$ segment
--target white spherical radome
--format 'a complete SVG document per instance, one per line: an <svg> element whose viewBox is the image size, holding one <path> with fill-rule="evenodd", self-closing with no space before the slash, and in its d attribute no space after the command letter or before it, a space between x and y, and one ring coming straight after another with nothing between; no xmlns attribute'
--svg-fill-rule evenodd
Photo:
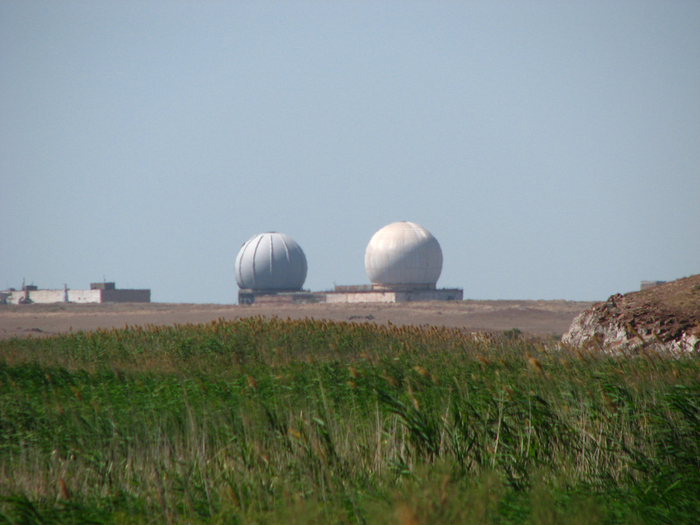
<svg viewBox="0 0 700 525"><path fill-rule="evenodd" d="M235 275L238 286L242 289L247 289L265 291L296 291L301 290L307 275L307 263L305 255L300 246L291 238L284 234L276 232L268 232L254 236L244 243L236 257L235 266Z"/></svg>
<svg viewBox="0 0 700 525"><path fill-rule="evenodd" d="M367 246L365 256L365 269L372 284L379 288L406 287L421 287L434 288L441 273L443 260L442 251L436 238L428 231L420 225L410 222L403 221L390 224L375 233Z"/></svg>

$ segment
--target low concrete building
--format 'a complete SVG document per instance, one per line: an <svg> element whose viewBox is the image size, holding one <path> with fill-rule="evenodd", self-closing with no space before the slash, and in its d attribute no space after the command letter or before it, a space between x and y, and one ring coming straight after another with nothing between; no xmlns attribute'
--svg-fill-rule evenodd
<svg viewBox="0 0 700 525"><path fill-rule="evenodd" d="M22 286L22 290L6 290L0 294L0 302L8 304L43 304L69 302L74 303L103 303L126 302L150 302L151 289L117 289L114 282L106 282L104 283L91 283L90 290L73 290L64 285L63 289L39 289L34 285L28 285Z"/></svg>
<svg viewBox="0 0 700 525"><path fill-rule="evenodd" d="M331 292L325 292L325 302L330 303L362 303L373 302L386 303L432 301L459 301L463 300L463 290L458 288L442 289L409 289L405 290L379 289L368 289L361 285L356 287L348 286L336 287L336 290ZM357 288L355 291L351 288Z"/></svg>
<svg viewBox="0 0 700 525"><path fill-rule="evenodd" d="M640 290L644 290L658 286L667 282L658 280L656 281L641 281L640 286Z"/></svg>

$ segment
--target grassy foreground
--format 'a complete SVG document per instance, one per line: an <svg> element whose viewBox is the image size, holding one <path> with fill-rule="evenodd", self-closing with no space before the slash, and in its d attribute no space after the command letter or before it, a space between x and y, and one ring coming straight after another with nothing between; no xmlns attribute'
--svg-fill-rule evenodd
<svg viewBox="0 0 700 525"><path fill-rule="evenodd" d="M489 524L698 523L700 512L700 361L696 358L669 359L651 354L628 358L615 358L511 336L468 335L454 329L254 318L234 322L79 333L54 338L0 340L0 523L236 523Z"/></svg>

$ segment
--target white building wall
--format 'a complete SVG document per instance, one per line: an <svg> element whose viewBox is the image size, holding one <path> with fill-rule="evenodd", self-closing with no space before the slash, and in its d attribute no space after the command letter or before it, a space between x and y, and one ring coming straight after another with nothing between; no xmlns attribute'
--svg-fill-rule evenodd
<svg viewBox="0 0 700 525"><path fill-rule="evenodd" d="M39 303L45 303L62 302L62 298L63 290L37 290L35 291L14 291L10 292L7 301L10 304L19 304L27 296L32 302Z"/></svg>
<svg viewBox="0 0 700 525"><path fill-rule="evenodd" d="M396 292L378 291L376 292L363 292L329 293L326 294L326 303L362 303L366 302L385 303L391 303L396 302Z"/></svg>
<svg viewBox="0 0 700 525"><path fill-rule="evenodd" d="M12 292L8 292L7 299L6 299L8 304L19 304L21 298L24 297L24 292L10 291Z"/></svg>
<svg viewBox="0 0 700 525"><path fill-rule="evenodd" d="M101 297L102 290L72 290L68 289L68 301L74 303L98 303L102 302Z"/></svg>
<svg viewBox="0 0 700 525"><path fill-rule="evenodd" d="M37 290L33 291L29 291L29 298L32 302L40 304L48 303L63 302L63 298L64 294L63 290Z"/></svg>
<svg viewBox="0 0 700 525"><path fill-rule="evenodd" d="M97 289L93 290L60 290L50 290L14 291L8 292L7 301L8 304L19 304L24 297L28 297L31 302L35 304L43 304L67 302L84 304L89 303L116 302L150 302L150 290L101 290Z"/></svg>
<svg viewBox="0 0 700 525"><path fill-rule="evenodd" d="M40 304L45 303L63 302L63 290L46 290L24 291L18 290L20 291L10 291L6 301L10 304L20 304L25 297L29 298L32 302Z"/></svg>

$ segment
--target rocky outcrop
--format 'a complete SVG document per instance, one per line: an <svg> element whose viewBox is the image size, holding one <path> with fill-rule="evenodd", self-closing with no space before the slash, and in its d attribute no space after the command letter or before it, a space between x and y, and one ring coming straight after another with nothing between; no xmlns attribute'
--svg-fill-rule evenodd
<svg viewBox="0 0 700 525"><path fill-rule="evenodd" d="M562 341L571 345L592 347L615 353L626 353L648 348L676 354L700 351L700 274L636 292L611 296L607 301L594 305L575 318L568 332L563 336Z"/></svg>

